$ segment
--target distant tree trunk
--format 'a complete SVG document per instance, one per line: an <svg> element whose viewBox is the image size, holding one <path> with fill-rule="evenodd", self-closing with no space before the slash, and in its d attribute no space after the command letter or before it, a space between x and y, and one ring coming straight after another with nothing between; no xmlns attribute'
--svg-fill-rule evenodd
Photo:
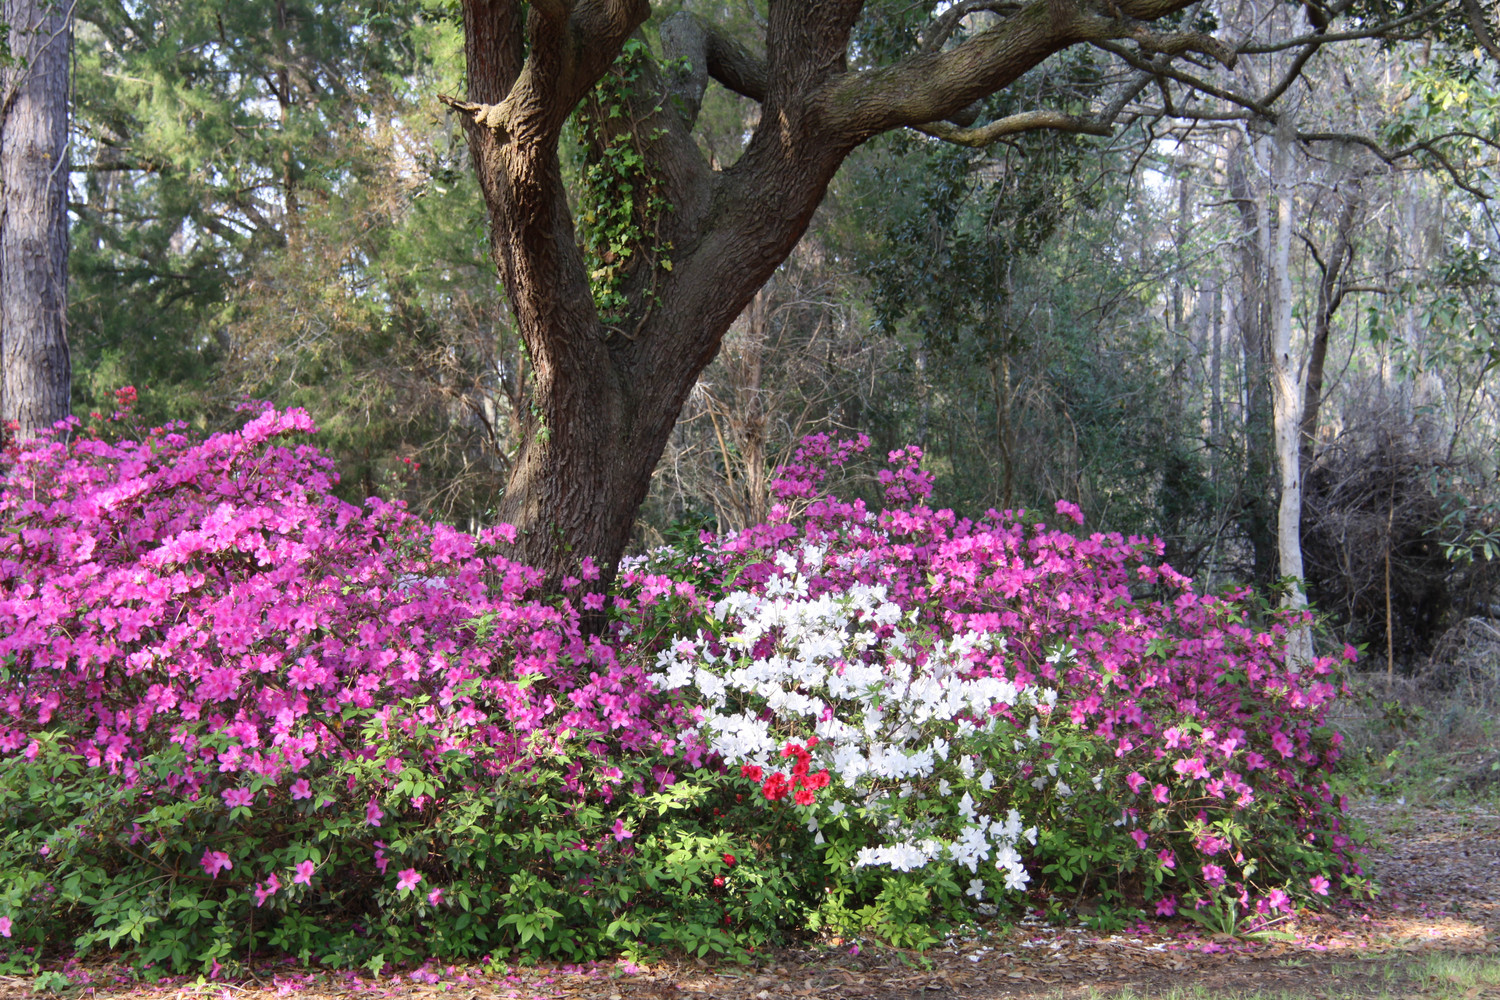
<svg viewBox="0 0 1500 1000"><path fill-rule="evenodd" d="M1301 436L1301 463L1304 476L1316 458L1316 437L1321 406L1326 360L1333 317L1343 301L1347 284L1346 276L1354 254L1352 235L1355 221L1362 204L1360 181L1356 178L1341 210L1333 246L1326 261L1318 261L1321 269L1313 332L1305 382Z"/></svg>
<svg viewBox="0 0 1500 1000"><path fill-rule="evenodd" d="M1294 224L1296 180L1291 161L1292 136L1289 117L1271 138L1267 188L1261 202L1268 232L1269 300L1271 323L1271 377L1275 450L1279 482L1277 539L1279 574L1291 584L1283 599L1283 606L1293 612L1307 608L1300 534L1302 499L1300 458L1303 417L1303 394L1292 355L1293 295L1290 265L1290 244ZM1312 659L1311 633L1309 628L1296 628L1288 634L1287 661L1295 667L1306 666ZM1270 198L1274 197L1274 225L1271 221Z"/></svg>
<svg viewBox="0 0 1500 1000"><path fill-rule="evenodd" d="M10 29L11 64L0 73L0 186L0 387L0 421L17 423L20 437L29 437L69 414L70 366L65 323L67 292L68 227L66 214L69 56L71 45L71 9L54 0L4 0L3 16Z"/></svg>
<svg viewBox="0 0 1500 1000"><path fill-rule="evenodd" d="M1272 508L1274 494L1270 370L1271 333L1267 291L1268 225L1264 204L1252 186L1248 161L1252 154L1242 141L1229 151L1228 188L1240 220L1240 292L1234 311L1243 353L1245 393L1244 422L1245 469L1241 505L1241 526L1252 546L1254 581L1266 587L1276 578L1276 542Z"/></svg>

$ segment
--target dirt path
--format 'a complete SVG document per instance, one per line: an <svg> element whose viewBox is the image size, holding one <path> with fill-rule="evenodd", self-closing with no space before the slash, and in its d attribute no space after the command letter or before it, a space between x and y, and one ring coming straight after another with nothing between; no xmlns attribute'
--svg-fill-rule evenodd
<svg viewBox="0 0 1500 1000"><path fill-rule="evenodd" d="M1226 991L1294 991L1298 997L1395 996L1433 996L1500 997L1500 985L1480 984L1455 995L1446 983L1425 984L1420 973L1435 955L1500 957L1500 815L1480 809L1442 811L1370 804L1359 811L1378 839L1368 867L1386 891L1379 901L1302 918L1295 927L1297 942L1252 944L1193 933L1176 920L1140 927L1138 933L1107 935L1029 922L986 942L961 942L920 959L885 953L851 954L852 948L783 953L775 964L754 968L717 967L692 961L587 970L562 968L515 970L513 975L480 979L442 969L377 980L264 972L263 982L190 984L180 982L133 988L102 969L94 971L94 984L68 993L100 996L130 993L133 1000L151 1000L190 992L225 1000L255 995L297 996L309 1000L336 997L458 997L464 1000L686 1000L706 996L730 1000L787 1000L806 997L899 1000L918 998L1082 997L1131 990L1151 997L1186 985ZM30 996L31 982L0 977L0 1000Z"/></svg>

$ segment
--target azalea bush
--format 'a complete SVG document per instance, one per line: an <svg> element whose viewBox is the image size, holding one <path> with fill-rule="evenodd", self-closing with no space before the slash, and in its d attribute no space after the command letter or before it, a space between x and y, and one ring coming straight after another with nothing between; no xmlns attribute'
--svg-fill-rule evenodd
<svg viewBox="0 0 1500 1000"><path fill-rule="evenodd" d="M211 971L270 949L339 966L512 955L583 959L660 947L741 957L787 935L827 929L922 947L955 922L1098 893L1117 909L1218 913L1226 902L1269 915L1359 874L1328 778L1338 741L1320 722L1338 686L1331 661L1288 667L1279 617L1256 625L1243 600L1200 595L1159 559L1156 542L1077 532L1080 511L1059 503L1070 532L1009 512L969 522L924 506L929 484L914 449L891 456L883 512L829 496L824 477L864 444L812 438L780 480L771 524L633 560L607 592L586 559L557 595L542 594L538 573L508 558L515 531L503 524L469 536L374 499L356 508L333 497L334 469L307 441L307 415L253 407L241 429L197 442L171 426L128 432L128 396L116 417L5 451L0 490L0 957L31 962L46 947L129 949L139 963ZM586 635L581 616L604 613L608 627Z"/></svg>
<svg viewBox="0 0 1500 1000"><path fill-rule="evenodd" d="M1195 917L1231 905L1265 923L1291 910L1293 899L1323 896L1338 879L1362 887L1341 799L1329 787L1341 736L1323 723L1325 709L1342 688L1334 659L1322 658L1298 668L1284 661L1285 633L1306 618L1269 613L1256 625L1247 592L1223 597L1196 594L1189 580L1160 562L1160 541L1075 532L1083 513L1065 501L1055 507L1072 532L1011 511L968 522L922 505L931 488L916 448L895 453L882 477L889 506L879 513L825 494L822 477L864 444L814 438L779 482L777 522L707 545L701 557L727 585L696 634L660 656L654 681L701 720L691 732L727 763L759 777L785 741L804 741L832 776L828 788L800 803L799 814L841 876L819 914L851 929L886 917L871 896L956 916L968 906L986 911L1029 891L1044 899L1098 897L1115 907ZM911 928L917 944L931 926Z"/></svg>

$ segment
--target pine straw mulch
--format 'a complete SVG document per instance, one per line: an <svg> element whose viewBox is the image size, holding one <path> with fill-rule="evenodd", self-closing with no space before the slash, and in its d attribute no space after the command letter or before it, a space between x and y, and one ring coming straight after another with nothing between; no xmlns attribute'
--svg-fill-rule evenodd
<svg viewBox="0 0 1500 1000"><path fill-rule="evenodd" d="M88 984L72 968L70 995L152 1000L191 994L219 1000L290 996L306 1000L425 1000L429 997L487 1000L789 1000L796 998L911 1000L918 998L1084 997L1125 991L1152 996L1182 985L1229 991L1295 991L1302 997L1427 993L1421 979L1391 980L1391 963L1408 967L1434 954L1500 957L1500 816L1491 805L1442 810L1370 804L1358 811L1377 839L1367 867L1386 890L1376 903L1340 906L1328 913L1305 915L1283 928L1295 932L1296 941L1252 943L1190 931L1180 920L1147 924L1113 935L1029 922L982 939L955 941L924 956L841 945L779 953L756 965L738 966L677 959L649 966L546 967L513 969L497 976L432 967L374 978L349 974L305 974L289 967L266 967L256 980L204 983L182 978L140 985L108 966L85 966ZM30 996L32 981L0 976L0 1000ZM1466 997L1500 996L1477 986Z"/></svg>

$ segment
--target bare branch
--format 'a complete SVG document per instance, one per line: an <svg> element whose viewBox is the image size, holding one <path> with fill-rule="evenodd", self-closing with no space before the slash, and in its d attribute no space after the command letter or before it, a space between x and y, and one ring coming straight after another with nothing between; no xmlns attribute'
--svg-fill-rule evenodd
<svg viewBox="0 0 1500 1000"><path fill-rule="evenodd" d="M911 127L916 131L954 144L977 148L987 147L1005 136L1042 129L1105 136L1111 135L1111 126L1100 123L1092 118L1045 110L1036 110L1007 116L982 127L963 129L937 122Z"/></svg>
<svg viewBox="0 0 1500 1000"><path fill-rule="evenodd" d="M1226 68L1233 69L1239 53L1221 40L1205 34L1196 32L1179 33L1167 35L1158 34L1139 26L1127 36L1138 44L1143 50L1169 56L1179 56L1189 52L1195 52L1210 56Z"/></svg>
<svg viewBox="0 0 1500 1000"><path fill-rule="evenodd" d="M1017 0L963 0L952 5L940 15L920 44L920 51L926 53L938 51L949 40L963 18L976 11L987 11L997 13L1012 13L1020 9L1021 5Z"/></svg>
<svg viewBox="0 0 1500 1000"><path fill-rule="evenodd" d="M1162 79L1170 79L1201 92L1247 109L1273 123L1277 115L1260 99L1218 86L1187 72L1174 68L1162 59L1148 61L1125 46L1109 40L1097 40L1092 43L1097 47L1116 55L1135 68L1152 74Z"/></svg>
<svg viewBox="0 0 1500 1000"><path fill-rule="evenodd" d="M1336 33L1312 33L1283 40L1252 45L1243 43L1238 49L1240 54L1270 54L1289 50L1315 42L1326 43L1388 37L1401 28L1424 21L1447 6L1448 0L1439 0L1409 15L1365 28Z"/></svg>
<svg viewBox="0 0 1500 1000"><path fill-rule="evenodd" d="M1480 201L1488 200L1488 194L1465 180L1437 144L1443 138L1453 137L1462 133L1420 141L1399 149L1388 150L1376 140L1368 136L1356 133L1334 132L1304 132L1298 131L1295 138L1303 142L1335 142L1362 146L1370 151L1386 164L1394 166L1401 160L1415 158L1416 154L1423 153L1435 160L1449 175L1455 185Z"/></svg>
<svg viewBox="0 0 1500 1000"><path fill-rule="evenodd" d="M1045 110L1038 110L1010 115L978 128L957 128L945 123L928 123L912 127L916 131L954 144L977 148L986 147L1007 136L1028 131L1045 129L1072 133L1109 136L1122 111L1152 79L1149 73L1137 73L1120 89L1112 100L1096 115L1080 116Z"/></svg>

